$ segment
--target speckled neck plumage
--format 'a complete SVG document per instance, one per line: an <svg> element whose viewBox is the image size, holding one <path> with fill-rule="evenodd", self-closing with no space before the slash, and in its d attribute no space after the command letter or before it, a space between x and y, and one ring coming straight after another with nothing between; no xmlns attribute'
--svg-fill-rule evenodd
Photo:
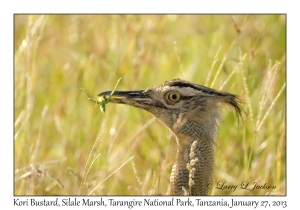
<svg viewBox="0 0 300 210"><path fill-rule="evenodd" d="M208 185L211 181L213 172L214 164L214 140L206 137L192 139L186 139L190 143L183 145L177 144L177 152L174 164L172 169L169 186L168 190L167 195L208 195ZM192 146L194 142L194 148Z"/></svg>
<svg viewBox="0 0 300 210"><path fill-rule="evenodd" d="M170 130L176 135L177 147L177 153L171 174L169 187L166 195L208 195L208 184L211 183L212 179L214 164L214 143L216 134L218 130L217 119L213 119L209 122L203 121L201 120L197 122L192 121L190 116L181 114L177 121Z"/></svg>

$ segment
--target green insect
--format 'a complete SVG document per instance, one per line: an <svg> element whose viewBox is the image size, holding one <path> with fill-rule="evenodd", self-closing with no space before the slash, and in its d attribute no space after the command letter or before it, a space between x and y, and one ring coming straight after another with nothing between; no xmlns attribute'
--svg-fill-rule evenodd
<svg viewBox="0 0 300 210"><path fill-rule="evenodd" d="M117 86L122 78L120 78L117 82L117 83L114 88L109 97L107 98L106 96L102 96L98 97L98 99L96 100L87 96L87 95L83 88L79 88L84 91L85 94L88 99L88 100L93 101L96 105L99 104L100 106L100 111L103 113L105 113L105 105L110 102L111 97L113 94Z"/></svg>
<svg viewBox="0 0 300 210"><path fill-rule="evenodd" d="M100 97L99 96L97 103L98 101L100 105L100 109L102 113L105 113L105 106L109 101L109 99L108 99L104 96Z"/></svg>

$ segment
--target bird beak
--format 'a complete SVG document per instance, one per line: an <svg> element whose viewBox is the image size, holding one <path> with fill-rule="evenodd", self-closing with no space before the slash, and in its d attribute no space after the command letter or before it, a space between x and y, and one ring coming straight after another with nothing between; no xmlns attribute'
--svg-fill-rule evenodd
<svg viewBox="0 0 300 210"><path fill-rule="evenodd" d="M100 93L96 96L102 97L100 96L106 96L107 98L111 96L109 102L114 103L121 104L125 104L133 106L139 108L145 108L150 105L151 105L153 101L149 96L144 94L144 90L136 90L132 91L114 91L112 95L112 91L108 91Z"/></svg>

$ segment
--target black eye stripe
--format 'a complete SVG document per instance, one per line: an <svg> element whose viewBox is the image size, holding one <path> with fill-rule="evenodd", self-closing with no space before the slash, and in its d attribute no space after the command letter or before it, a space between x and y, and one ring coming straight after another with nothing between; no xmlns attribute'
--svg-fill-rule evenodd
<svg viewBox="0 0 300 210"><path fill-rule="evenodd" d="M172 80L168 82L164 85L169 85L171 87L177 87L179 88L184 87L188 87L192 88L196 90L198 90L204 93L216 95L220 96L224 96L228 94L228 93L218 91L214 90L214 89L199 85L189 83L185 81Z"/></svg>
<svg viewBox="0 0 300 210"><path fill-rule="evenodd" d="M184 100L188 100L194 97L192 96L181 96L181 99Z"/></svg>

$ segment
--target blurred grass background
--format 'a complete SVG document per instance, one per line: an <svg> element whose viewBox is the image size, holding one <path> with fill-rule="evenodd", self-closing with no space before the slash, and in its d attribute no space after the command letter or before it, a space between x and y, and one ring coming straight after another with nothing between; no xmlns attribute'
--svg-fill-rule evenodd
<svg viewBox="0 0 300 210"><path fill-rule="evenodd" d="M216 142L215 152L216 158L213 189L209 193L213 195L249 195L286 194L286 95L285 91L286 75L286 15L14 15L14 49L15 53L14 92L14 173L15 177L14 190L15 195L163 195L167 190L170 174L176 151L176 142L168 129L163 126L148 113L123 105L108 104L105 115L89 100L79 88L84 88L90 97L106 90L112 90L118 79L122 78L117 90L142 89L159 85L168 80L178 78L230 92L241 96L244 102L243 107L246 113L239 124L232 110L224 109L221 129ZM249 189L256 180L261 185L276 186L276 189L266 189L246 190L238 188L243 181L249 182ZM236 191L215 189L219 181L229 185L238 185Z"/></svg>

